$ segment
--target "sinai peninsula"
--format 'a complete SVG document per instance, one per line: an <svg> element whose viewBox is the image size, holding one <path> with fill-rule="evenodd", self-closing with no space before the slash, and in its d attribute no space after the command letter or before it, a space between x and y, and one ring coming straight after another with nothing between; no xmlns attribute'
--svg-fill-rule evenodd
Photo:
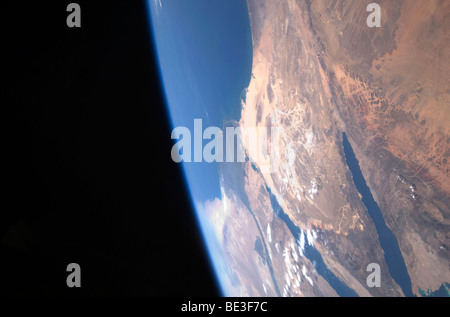
<svg viewBox="0 0 450 317"><path fill-rule="evenodd" d="M237 296L431 296L437 293L448 296L450 279L450 176L449 172L450 130L450 1L427 0L415 1L390 0L377 2L380 9L380 26L368 26L368 1L321 0L315 1L296 0L280 1L247 0L253 52L251 80L242 98L240 120L228 124L245 129L249 127L279 127L278 148L270 160L277 163L274 170L268 171L252 155L269 156L274 149L269 145L251 152L247 139L242 142L248 156L246 162L231 164L219 163L221 197L203 203L202 210L211 224L217 239L215 247L220 258L217 270L226 295Z"/></svg>

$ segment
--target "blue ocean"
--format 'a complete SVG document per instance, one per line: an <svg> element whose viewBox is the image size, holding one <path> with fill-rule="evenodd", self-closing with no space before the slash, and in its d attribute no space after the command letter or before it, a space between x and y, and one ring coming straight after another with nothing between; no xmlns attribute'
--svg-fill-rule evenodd
<svg viewBox="0 0 450 317"><path fill-rule="evenodd" d="M204 129L209 126L223 127L224 121L240 119L241 105L240 100L241 94L250 82L252 63L252 43L249 17L246 2L241 0L192 0L188 1L174 0L152 3L148 5L156 5L156 10L151 9L155 40L157 44L161 69L170 118L173 126L184 126L193 131L193 118L202 118ZM185 172L190 184L191 193L196 199L205 200L220 196L217 166L213 164L185 164Z"/></svg>

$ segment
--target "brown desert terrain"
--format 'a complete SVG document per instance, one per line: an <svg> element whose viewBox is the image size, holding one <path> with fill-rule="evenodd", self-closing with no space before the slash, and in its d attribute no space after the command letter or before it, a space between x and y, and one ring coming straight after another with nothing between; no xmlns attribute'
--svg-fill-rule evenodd
<svg viewBox="0 0 450 317"><path fill-rule="evenodd" d="M298 0L278 1L248 0L253 47L253 63L251 80L242 107L241 119L236 125L244 129L254 127L279 127L280 133L276 171L265 172L251 154L249 140L243 140L251 163L221 164L222 203L218 200L210 203L224 205L219 208L208 206L208 210L221 210L210 214L229 265L232 287L236 295L287 296L338 296L325 275L316 271L316 261L304 256L306 244L313 246L321 255L325 264L336 277L360 296L401 296L406 295L390 274L375 226L355 185L344 155L343 132L348 136L366 182L388 226L396 238L411 281L412 293L420 295L420 291L435 291L450 281L450 179L448 158L450 147L450 1L427 0L419 1L377 1L381 9L381 27L368 27L366 23L368 1L323 0L313 1ZM381 270L381 287L370 288L366 284L368 263L379 263ZM274 210L274 199L301 233L296 237ZM264 153L264 148L259 148L258 157Z"/></svg>

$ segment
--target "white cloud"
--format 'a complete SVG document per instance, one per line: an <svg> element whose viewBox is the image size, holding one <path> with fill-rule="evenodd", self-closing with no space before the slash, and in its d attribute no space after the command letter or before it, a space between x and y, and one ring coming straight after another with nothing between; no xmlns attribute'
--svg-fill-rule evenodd
<svg viewBox="0 0 450 317"><path fill-rule="evenodd" d="M299 246L298 248L300 255L301 256L303 257L304 256L305 240L305 236L303 231L301 230L298 242Z"/></svg>
<svg viewBox="0 0 450 317"><path fill-rule="evenodd" d="M295 249L295 245L294 241L291 241L290 244L292 255L295 262L299 261L298 260L298 256L297 253Z"/></svg>
<svg viewBox="0 0 450 317"><path fill-rule="evenodd" d="M290 269L291 265L289 253L289 249L287 248L286 247L283 251L283 256L285 260L286 266L288 270Z"/></svg>
<svg viewBox="0 0 450 317"><path fill-rule="evenodd" d="M303 275L307 280L311 286L313 286L313 282L311 278L307 275L307 270L305 266L303 265L302 269L302 273Z"/></svg>
<svg viewBox="0 0 450 317"><path fill-rule="evenodd" d="M314 246L314 243L315 239L310 229L307 229L307 240L309 245Z"/></svg>
<svg viewBox="0 0 450 317"><path fill-rule="evenodd" d="M157 16L158 15L159 15L160 12L163 6L161 0L155 0L153 1L155 8Z"/></svg>

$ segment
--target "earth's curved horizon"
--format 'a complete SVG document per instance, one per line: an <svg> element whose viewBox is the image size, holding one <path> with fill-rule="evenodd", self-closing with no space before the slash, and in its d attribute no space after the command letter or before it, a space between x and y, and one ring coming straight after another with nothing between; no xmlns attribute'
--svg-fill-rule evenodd
<svg viewBox="0 0 450 317"><path fill-rule="evenodd" d="M214 39L220 34L230 47L231 52L222 52L221 43L202 42L202 36L185 29L196 18L176 10L176 5L166 7L164 0L149 1L151 17L170 114L174 126L190 126L196 117L212 125L231 119L226 107L237 107L224 99L227 91L238 90L235 85L222 91L216 87L227 80L245 82L245 68L251 66L251 77L235 125L243 129L251 127L281 127L281 135L277 169L273 172L264 172L258 162L228 163L183 163L187 181L219 285L226 296L449 296L450 278L450 177L448 157L450 153L450 1L377 1L381 9L381 27L369 27L366 22L368 1L247 0L245 5L236 0L221 8L227 18L235 17L244 30L248 23L251 31L251 65L244 47L249 38L223 30L219 34L212 26L208 33ZM381 274L381 287L370 287L367 283L369 263L379 264ZM204 64L207 75L196 75L197 68ZM231 21L205 21L221 27ZM243 144L248 158L252 159L247 139ZM207 14L201 8L203 1L195 1L200 14ZM215 64L219 73L207 72ZM232 71L230 67L238 62L242 65ZM186 44L178 44L186 37ZM172 50L177 44L181 50Z"/></svg>

